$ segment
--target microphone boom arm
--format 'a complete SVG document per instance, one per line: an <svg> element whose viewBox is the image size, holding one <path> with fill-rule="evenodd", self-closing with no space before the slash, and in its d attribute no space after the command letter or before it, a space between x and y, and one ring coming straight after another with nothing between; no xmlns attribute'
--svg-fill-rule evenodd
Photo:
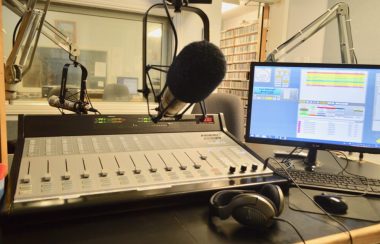
<svg viewBox="0 0 380 244"><path fill-rule="evenodd" d="M353 42L351 28L349 12L349 8L347 4L343 2L340 2L335 5L327 10L327 11L286 41L280 45L271 52L267 57L266 62L276 62L283 56L287 54L303 43L336 18L338 22L338 28L340 44L341 57L342 63L356 63L356 59L353 46ZM288 50L284 51L285 47L290 47ZM280 55L277 55L282 51L284 52Z"/></svg>
<svg viewBox="0 0 380 244"><path fill-rule="evenodd" d="M26 6L17 0L3 0L3 4L14 13L21 17L19 30L10 54L5 63L4 69L7 99L10 100L14 98L13 96L15 92L15 85L21 81L23 76L28 72L31 67L41 32L44 35L54 43L70 54L76 61L79 55L79 50L71 40L55 27L45 20L45 17L50 4L50 0L45 1L44 8L43 10L35 9L35 6L38 0L27 0Z"/></svg>

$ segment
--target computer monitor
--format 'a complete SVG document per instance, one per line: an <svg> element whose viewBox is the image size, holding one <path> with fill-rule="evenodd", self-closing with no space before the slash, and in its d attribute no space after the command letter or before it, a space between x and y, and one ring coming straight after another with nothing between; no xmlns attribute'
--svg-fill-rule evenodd
<svg viewBox="0 0 380 244"><path fill-rule="evenodd" d="M136 77L117 77L117 84L121 84L126 86L128 88L129 92L130 95L134 95L138 94L138 78Z"/></svg>
<svg viewBox="0 0 380 244"><path fill-rule="evenodd" d="M266 63L256 62L251 64L251 73L249 85L246 132L246 141L260 143L302 147L309 149L308 164L315 165L317 149L326 149L372 153L380 153L380 65L323 64L299 63Z"/></svg>

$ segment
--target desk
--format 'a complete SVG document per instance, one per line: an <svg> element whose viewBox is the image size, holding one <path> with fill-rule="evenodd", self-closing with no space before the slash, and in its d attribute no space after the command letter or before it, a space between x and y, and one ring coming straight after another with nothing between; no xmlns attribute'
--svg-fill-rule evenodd
<svg viewBox="0 0 380 244"><path fill-rule="evenodd" d="M77 220L68 221L43 225L32 225L24 227L17 227L2 231L1 243L70 243L202 243L286 243L299 242L300 240L292 228L285 223L280 222L268 229L262 231L247 229L242 227L230 219L226 221L214 220L213 225L209 225L207 199L196 204L145 210L114 215L100 216ZM285 209L281 217L290 221L299 229L305 239L313 239L329 235L339 234L325 239L316 239L311 243L325 243L339 239L343 243L348 243L348 234L340 232L334 223L326 217L321 215L297 212L289 209L287 205L288 197L286 197ZM340 220L351 229L356 229L368 226L368 229L353 231L353 236L358 237L361 243L380 242L380 225L370 222L341 218ZM368 165L371 172L380 166ZM358 169L362 172L368 172L362 164ZM260 151L262 155L269 153L264 147ZM324 153L320 153L319 157L327 157ZM349 165L354 169L355 165ZM253 148L258 147L253 144ZM325 166L335 166L331 164Z"/></svg>

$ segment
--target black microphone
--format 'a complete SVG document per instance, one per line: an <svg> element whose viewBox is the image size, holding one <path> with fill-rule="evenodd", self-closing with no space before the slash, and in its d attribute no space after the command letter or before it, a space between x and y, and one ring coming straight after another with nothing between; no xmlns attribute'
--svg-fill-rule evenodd
<svg viewBox="0 0 380 244"><path fill-rule="evenodd" d="M53 95L49 97L48 101L49 105L53 107L68 110L77 113L86 113L89 111L93 112L97 112L97 110L93 108L87 103L83 103L79 101L75 102L64 99L63 102L64 103L61 103L59 97L55 95Z"/></svg>
<svg viewBox="0 0 380 244"><path fill-rule="evenodd" d="M166 84L167 88L163 93L158 109L158 118L165 116L170 117L176 116L184 107L188 103L196 103L202 101L211 94L216 87L220 84L226 73L226 60L221 50L215 45L207 41L201 41L197 42L194 42L184 47L174 60L168 71Z"/></svg>

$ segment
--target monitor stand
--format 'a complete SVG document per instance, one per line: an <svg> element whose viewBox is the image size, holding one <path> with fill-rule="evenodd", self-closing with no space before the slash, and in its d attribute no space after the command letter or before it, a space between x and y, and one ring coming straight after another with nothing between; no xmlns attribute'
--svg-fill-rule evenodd
<svg viewBox="0 0 380 244"><path fill-rule="evenodd" d="M305 165L305 171L314 172L317 165L317 149L313 148L309 148L308 151L308 153L306 159L304 161Z"/></svg>

